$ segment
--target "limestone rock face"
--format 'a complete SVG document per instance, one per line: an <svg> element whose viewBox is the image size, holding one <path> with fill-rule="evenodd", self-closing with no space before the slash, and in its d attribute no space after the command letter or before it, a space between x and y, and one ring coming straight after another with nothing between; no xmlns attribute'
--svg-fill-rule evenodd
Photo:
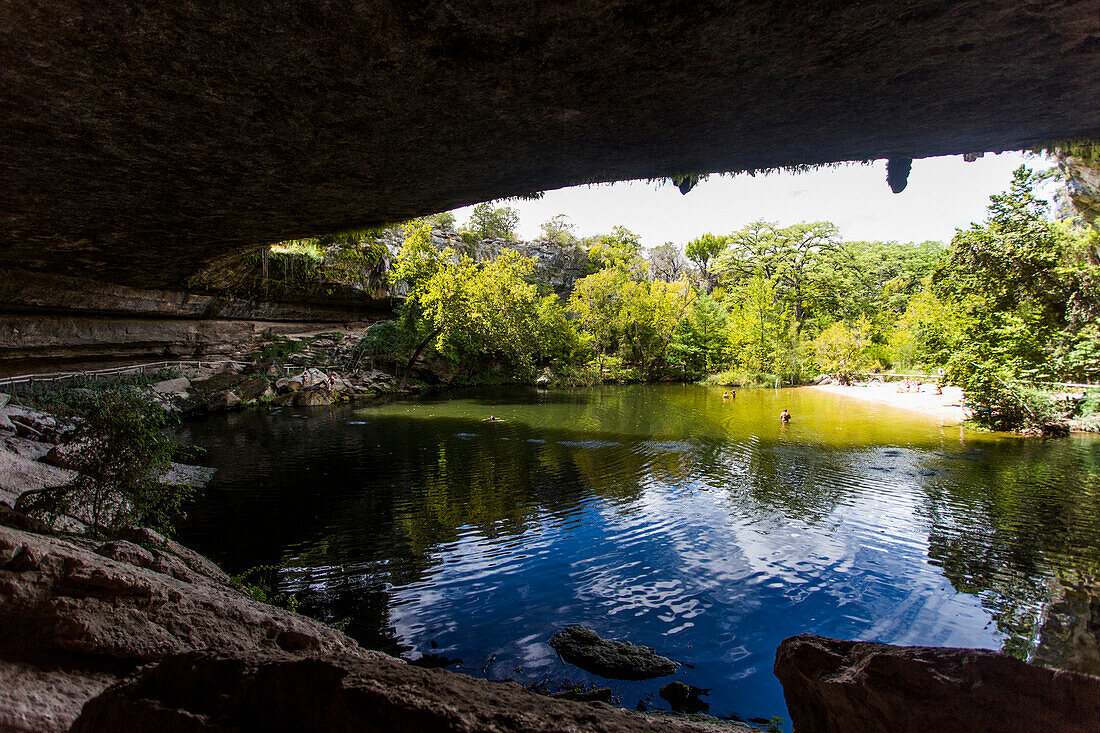
<svg viewBox="0 0 1100 733"><path fill-rule="evenodd" d="M1096 227L1100 227L1100 165L1089 163L1083 159L1067 156L1059 156L1059 164L1066 179L1066 193L1073 207L1084 221Z"/></svg>
<svg viewBox="0 0 1100 733"><path fill-rule="evenodd" d="M0 263L118 282L178 283L219 257L267 242L401 220L481 201L587 182L869 158L911 158L994 149L1023 149L1040 142L1100 136L1100 49L1096 42L1096 0L1048 0L1039 4L999 0L869 0L859 3L750 3L515 0L505 12L471 12L465 5L438 1L210 3L187 0L148 0L138 10L127 0L10 0L0 5L4 122L0 127L0 242Z"/></svg>
<svg viewBox="0 0 1100 733"><path fill-rule="evenodd" d="M1000 733L1004 731L1058 731L1062 733L1084 733L1094 731L1100 718L1100 678L1031 665L1004 654L982 650L923 647L902 647L870 642L841 641L804 633L783 641L777 652L774 671L782 683L795 733L927 733Z"/></svg>

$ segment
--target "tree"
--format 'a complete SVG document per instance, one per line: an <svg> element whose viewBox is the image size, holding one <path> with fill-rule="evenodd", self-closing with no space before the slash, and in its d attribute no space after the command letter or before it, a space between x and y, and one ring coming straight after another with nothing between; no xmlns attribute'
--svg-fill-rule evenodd
<svg viewBox="0 0 1100 733"><path fill-rule="evenodd" d="M699 376L720 370L728 363L730 342L728 328L728 316L722 305L709 294L701 294L692 304L687 316L681 320L670 348L673 360L692 376Z"/></svg>
<svg viewBox="0 0 1100 733"><path fill-rule="evenodd" d="M786 320L784 310L778 301L774 283L761 274L757 274L730 290L728 297L730 346L734 363L757 375L774 374L776 348L779 338L786 328Z"/></svg>
<svg viewBox="0 0 1100 733"><path fill-rule="evenodd" d="M553 242L562 245L569 245L576 244L578 240L575 234L575 226L569 217L564 214L558 214L540 225L543 234L542 238L547 241Z"/></svg>
<svg viewBox="0 0 1100 733"><path fill-rule="evenodd" d="M687 271L687 261L677 246L671 242L666 243L649 249L646 256L651 277L655 280L667 282L674 282L681 279Z"/></svg>
<svg viewBox="0 0 1100 733"><path fill-rule="evenodd" d="M709 293L713 287L713 282L708 269L708 264L725 250L728 241L728 237L717 236L707 233L690 242L686 246L686 257L699 266L705 292Z"/></svg>
<svg viewBox="0 0 1100 733"><path fill-rule="evenodd" d="M589 251L588 267L590 275L602 269L615 268L625 273L630 277L639 279L645 276L646 266L640 255L641 245L639 236L622 226L615 226L610 234L601 235L592 242Z"/></svg>
<svg viewBox="0 0 1100 733"><path fill-rule="evenodd" d="M569 312L575 317L579 326L582 341L588 342L595 354L600 359L618 344L618 328L622 297L621 287L629 280L627 274L619 269L610 266L577 281L568 301Z"/></svg>
<svg viewBox="0 0 1100 733"><path fill-rule="evenodd" d="M490 203L484 203L474 206L467 229L481 239L503 239L509 241L515 241L515 228L519 222L519 212L510 207L493 208Z"/></svg>
<svg viewBox="0 0 1100 733"><path fill-rule="evenodd" d="M775 283L778 297L792 308L793 324L796 336L801 329L808 303L822 300L828 291L827 285L839 270L853 267L850 258L841 246L837 227L829 222L804 223L782 228L771 222L757 221L730 235L725 253L716 258L715 269L738 280L759 274Z"/></svg>
<svg viewBox="0 0 1100 733"><path fill-rule="evenodd" d="M836 376L842 384L849 384L853 376L869 367L869 361L866 351L869 341L867 337L867 322L858 327L852 328L838 321L827 328L814 340L812 346L818 364L823 371Z"/></svg>
<svg viewBox="0 0 1100 733"><path fill-rule="evenodd" d="M667 357L669 346L691 300L689 285L684 282L672 283L626 280L620 287L622 306L618 315L618 328L631 359L647 377L652 377Z"/></svg>
<svg viewBox="0 0 1100 733"><path fill-rule="evenodd" d="M406 366L399 389L403 389L413 366L429 344L445 358L457 363L494 359L508 366L515 373L527 376L539 359L559 356L574 349L576 337L555 296L539 297L537 286L532 283L535 261L507 248L492 262L479 263L450 249L438 250L430 243L430 225L415 223L407 227L405 243L393 269L394 276L409 282L409 290L402 307L402 317L408 331L416 334L416 346Z"/></svg>
<svg viewBox="0 0 1100 733"><path fill-rule="evenodd" d="M1100 309L1094 253L1095 233L1082 233L1047 217L1046 204L1033 193L1040 176L1023 167L1016 170L1009 191L992 196L986 221L956 234L948 257L932 276L931 290L943 309L953 314L954 336L950 344L935 355L948 380L963 387L980 423L1003 430L1021 424L1043 429L1053 418L1050 407L1026 385L1037 380L1056 380L1074 373L1077 358L1090 358L1089 325L1096 322Z"/></svg>

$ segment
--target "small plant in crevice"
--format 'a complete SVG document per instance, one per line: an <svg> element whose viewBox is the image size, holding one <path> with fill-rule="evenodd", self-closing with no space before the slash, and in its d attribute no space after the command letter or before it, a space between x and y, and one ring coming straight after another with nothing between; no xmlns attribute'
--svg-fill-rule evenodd
<svg viewBox="0 0 1100 733"><path fill-rule="evenodd" d="M252 567L230 577L232 585L257 601L292 611L297 613L299 601L295 594L278 591L278 575L284 566L272 564L265 564Z"/></svg>

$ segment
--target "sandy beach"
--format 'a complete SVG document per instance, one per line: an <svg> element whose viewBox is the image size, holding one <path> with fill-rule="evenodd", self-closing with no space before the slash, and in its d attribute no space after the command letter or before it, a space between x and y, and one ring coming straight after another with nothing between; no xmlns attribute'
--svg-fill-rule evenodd
<svg viewBox="0 0 1100 733"><path fill-rule="evenodd" d="M961 424L968 415L962 406L963 396L962 389L957 387L944 387L942 396L934 394L935 385L922 385L921 392L898 392L899 381L890 383L860 384L850 386L832 385L818 385L811 388L876 403L883 404L927 415L936 418L943 424Z"/></svg>

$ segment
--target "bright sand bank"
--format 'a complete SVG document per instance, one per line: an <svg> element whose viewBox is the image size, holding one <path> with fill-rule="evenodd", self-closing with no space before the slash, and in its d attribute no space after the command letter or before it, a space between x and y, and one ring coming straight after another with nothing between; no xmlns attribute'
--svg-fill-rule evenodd
<svg viewBox="0 0 1100 733"><path fill-rule="evenodd" d="M942 396L934 394L935 384L922 385L920 392L897 392L899 382L881 384L844 386L838 385L819 385L812 388L854 398L920 413L936 418L943 424L961 424L968 415L963 407L963 391L957 387L944 387Z"/></svg>

